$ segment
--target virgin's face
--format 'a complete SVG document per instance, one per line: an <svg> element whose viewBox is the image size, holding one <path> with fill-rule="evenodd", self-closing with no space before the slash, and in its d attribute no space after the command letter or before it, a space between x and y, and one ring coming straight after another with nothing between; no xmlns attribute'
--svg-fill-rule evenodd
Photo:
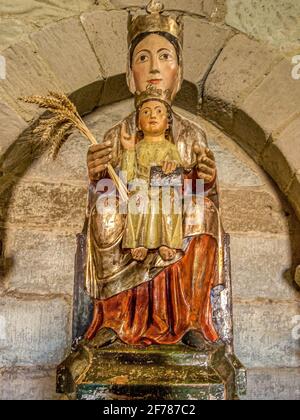
<svg viewBox="0 0 300 420"><path fill-rule="evenodd" d="M175 47L165 37L155 34L151 34L141 41L134 50L132 61L132 72L136 90L140 92L145 91L149 84L155 85L158 88L165 90L169 89L173 94L177 90L179 77L179 66Z"/></svg>
<svg viewBox="0 0 300 420"><path fill-rule="evenodd" d="M168 116L167 109L165 105L159 101L152 100L147 102L142 105L139 115L139 127L145 135L159 136L165 133L168 127Z"/></svg>

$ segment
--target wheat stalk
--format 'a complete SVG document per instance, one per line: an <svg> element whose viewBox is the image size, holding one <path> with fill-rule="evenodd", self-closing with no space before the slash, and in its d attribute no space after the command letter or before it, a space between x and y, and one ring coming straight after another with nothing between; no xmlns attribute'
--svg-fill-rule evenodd
<svg viewBox="0 0 300 420"><path fill-rule="evenodd" d="M50 90L47 97L35 95L18 98L26 103L34 104L49 111L54 115L50 118L44 118L33 131L39 138L40 143L44 146L50 146L50 154L53 159L56 158L62 146L71 134L72 129L76 128L89 140L91 144L98 144L97 141L82 119L75 106L65 94L51 91ZM128 201L128 191L120 178L119 178L111 164L108 164L107 168L110 176L117 188L123 201Z"/></svg>
<svg viewBox="0 0 300 420"><path fill-rule="evenodd" d="M59 128L53 137L53 141L51 149L51 154L54 160L57 156L62 146L67 140L70 134L71 134L70 130L74 127L72 122L66 122L61 125L61 128Z"/></svg>

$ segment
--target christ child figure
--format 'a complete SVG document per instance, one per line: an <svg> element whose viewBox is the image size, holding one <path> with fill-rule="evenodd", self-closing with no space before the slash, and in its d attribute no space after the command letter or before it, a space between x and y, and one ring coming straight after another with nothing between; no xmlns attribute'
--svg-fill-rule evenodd
<svg viewBox="0 0 300 420"><path fill-rule="evenodd" d="M133 259L144 262L149 252L158 251L163 261L170 261L175 258L177 251L182 250L183 242L183 228L181 207L174 204L178 202L178 189L171 186L167 189L167 199L169 199L169 206L164 206L164 193L166 196L166 189L151 185L151 178L153 174L153 169L160 170L163 177L168 176L181 167L181 159L176 146L172 141L172 110L167 99L167 92L152 89L136 96L137 120L137 135L127 135L126 125L122 125L121 142L123 148L122 171L126 174L128 183L137 180L139 185L142 181L141 194L129 194L127 220L122 245L123 249L130 249Z"/></svg>

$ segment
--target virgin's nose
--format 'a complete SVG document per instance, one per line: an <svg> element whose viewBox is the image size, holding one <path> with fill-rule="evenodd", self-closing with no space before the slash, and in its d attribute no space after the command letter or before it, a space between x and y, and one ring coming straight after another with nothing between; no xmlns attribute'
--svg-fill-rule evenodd
<svg viewBox="0 0 300 420"><path fill-rule="evenodd" d="M158 74L160 73L159 66L159 60L157 55L153 54L151 58L151 68L150 70L151 74Z"/></svg>

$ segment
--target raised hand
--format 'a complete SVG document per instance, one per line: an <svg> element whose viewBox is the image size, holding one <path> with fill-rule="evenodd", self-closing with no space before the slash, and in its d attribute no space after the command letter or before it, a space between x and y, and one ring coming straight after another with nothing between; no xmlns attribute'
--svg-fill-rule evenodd
<svg viewBox="0 0 300 420"><path fill-rule="evenodd" d="M125 150L134 150L135 146L136 140L135 134L131 135L133 134L128 133L127 128L127 124L124 122L123 121L121 128L121 143L122 145Z"/></svg>
<svg viewBox="0 0 300 420"><path fill-rule="evenodd" d="M94 145L90 146L88 151L87 158L87 163L89 176L90 180L96 182L100 180L102 172L106 170L108 163L110 163L112 159L112 142L108 141L102 144Z"/></svg>
<svg viewBox="0 0 300 420"><path fill-rule="evenodd" d="M215 179L216 175L216 167L215 158L213 152L208 148L202 147L198 145L194 145L194 153L196 154L197 160L197 171L198 177L199 179L203 179L206 183L210 183L211 182Z"/></svg>

